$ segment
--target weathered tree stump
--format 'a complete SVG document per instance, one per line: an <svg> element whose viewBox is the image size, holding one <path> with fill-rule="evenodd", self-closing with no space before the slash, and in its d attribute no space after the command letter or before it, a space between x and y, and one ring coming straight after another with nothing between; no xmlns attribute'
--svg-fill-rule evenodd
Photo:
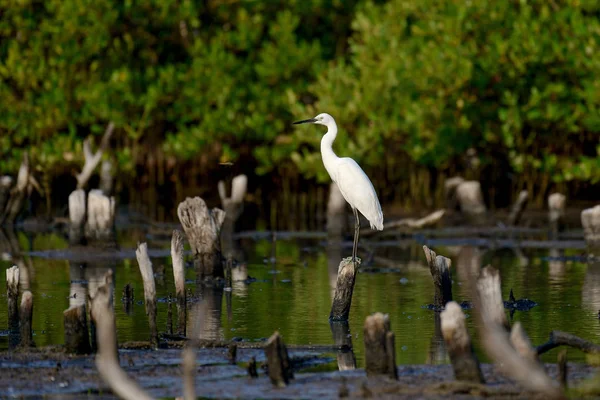
<svg viewBox="0 0 600 400"><path fill-rule="evenodd" d="M351 257L349 257L342 260L339 265L338 270L337 280L334 297L330 314L329 321L347 321L349 315L352 298L353 290L356 278L356 269Z"/></svg>
<svg viewBox="0 0 600 400"><path fill-rule="evenodd" d="M178 319L178 327L177 331L179 335L186 336L186 327L187 311L186 304L185 281L184 248L184 236L182 232L174 229L171 244L171 254L172 258L174 279L176 292Z"/></svg>
<svg viewBox="0 0 600 400"><path fill-rule="evenodd" d="M581 212L581 221L584 231L584 235L588 248L596 250L600 250L600 205L596 205L595 207L586 209Z"/></svg>
<svg viewBox="0 0 600 400"><path fill-rule="evenodd" d="M145 307L149 322L150 332L150 340L153 347L158 348L159 341L158 338L158 332L156 324L157 303L156 300L156 290L152 265L148 255L147 247L147 243L139 243L136 252L136 256L143 281L144 289Z"/></svg>
<svg viewBox="0 0 600 400"><path fill-rule="evenodd" d="M347 223L346 212L346 202L339 188L335 182L331 182L330 186L328 203L327 204L327 222L326 226L329 240L337 241L341 241L343 232Z"/></svg>
<svg viewBox="0 0 600 400"><path fill-rule="evenodd" d="M511 343L519 355L533 362L539 362L539 361L536 349L533 348L530 340L528 336L522 326L519 320L513 326L511 330L510 337Z"/></svg>
<svg viewBox="0 0 600 400"><path fill-rule="evenodd" d="M397 372L395 360L395 334L391 331L389 318L387 314L383 314L378 312L366 318L364 326L365 362L366 376L385 375L393 379L397 379Z"/></svg>
<svg viewBox="0 0 600 400"><path fill-rule="evenodd" d="M482 223L485 218L486 211L486 207L484 203L480 183L477 181L464 181L457 186L456 191L456 198L460 207L461 212L470 222L477 223Z"/></svg>
<svg viewBox="0 0 600 400"><path fill-rule="evenodd" d="M460 184L464 182L464 178L459 176L455 176L450 178L445 181L444 186L444 193L446 204L446 208L452 210L456 208L457 206L456 190Z"/></svg>
<svg viewBox="0 0 600 400"><path fill-rule="evenodd" d="M498 270L490 266L486 266L481 271L476 283L476 287L481 316L485 323L496 324L503 327L508 331L509 327L502 299L500 275Z"/></svg>
<svg viewBox="0 0 600 400"><path fill-rule="evenodd" d="M294 378L293 373L287 350L279 333L276 331L269 339L266 344L264 349L268 364L268 374L273 385L280 387L286 386L290 380Z"/></svg>
<svg viewBox="0 0 600 400"><path fill-rule="evenodd" d="M556 236L561 227L563 217L564 217L566 202L566 196L560 193L554 193L549 195L548 200L549 216L548 214L551 232L554 238Z"/></svg>
<svg viewBox="0 0 600 400"><path fill-rule="evenodd" d="M83 189L86 185L100 161L101 161L103 152L108 148L111 136L114 130L114 123L110 122L107 127L103 136L99 148L95 153L92 153L90 139L89 137L85 139L83 143L84 165L81 172L76 176L77 182L77 189Z"/></svg>
<svg viewBox="0 0 600 400"><path fill-rule="evenodd" d="M19 294L19 288L20 270L16 265L7 269L6 272L7 292L8 314L9 340L9 348L14 348L20 343L19 333L20 335L19 326L19 304L18 300Z"/></svg>
<svg viewBox="0 0 600 400"><path fill-rule="evenodd" d="M483 383L484 381L478 360L474 353L472 346L470 337L466 328L465 317L460 306L456 302L452 301L446 304L445 310L441 312L441 328L447 350L450 356L456 380L472 382Z"/></svg>
<svg viewBox="0 0 600 400"><path fill-rule="evenodd" d="M22 295L20 309L20 346L26 348L34 346L33 337L32 327L33 305L33 295L29 290L25 290Z"/></svg>
<svg viewBox="0 0 600 400"><path fill-rule="evenodd" d="M223 279L224 275L220 241L220 231L225 218L225 212L217 208L209 211L204 201L199 197L188 198L178 206L178 216L190 244L194 258L194 264L198 277L203 281L211 281L215 279Z"/></svg>
<svg viewBox="0 0 600 400"><path fill-rule="evenodd" d="M116 395L123 399L132 400L136 399L143 400L152 399L136 382L129 378L120 366L118 358L115 317L112 305L112 271L109 270L105 284L99 287L92 301L92 315L96 322L97 332L98 351L96 357L96 366L100 375L104 381L112 390Z"/></svg>
<svg viewBox="0 0 600 400"><path fill-rule="evenodd" d="M69 239L70 243L75 245L83 243L84 239L84 227L86 220L86 195L84 189L77 189L70 194L68 199L69 209L69 218L70 222L69 229Z"/></svg>
<svg viewBox="0 0 600 400"><path fill-rule="evenodd" d="M225 182L221 181L218 182L218 190L221 201L222 207L226 214L226 219L235 222L241 214L243 210L243 201L247 191L247 176L242 174L237 176L232 179L232 185L231 194L228 198L226 191Z"/></svg>
<svg viewBox="0 0 600 400"><path fill-rule="evenodd" d="M426 246L422 246L429 266L435 288L434 301L433 305L436 310L441 310L448 302L452 301L452 283L450 271L451 261L450 259L443 256L439 256L432 250Z"/></svg>
<svg viewBox="0 0 600 400"><path fill-rule="evenodd" d="M106 241L112 239L114 235L115 207L115 201L114 197L109 197L104 195L101 190L94 189L89 192L87 202L87 221L85 227L85 235L88 240L93 241Z"/></svg>
<svg viewBox="0 0 600 400"><path fill-rule="evenodd" d="M514 226L518 225L524 210L526 208L529 196L527 190L522 190L519 194L517 200L513 205L510 212L507 222L508 226Z"/></svg>
<svg viewBox="0 0 600 400"><path fill-rule="evenodd" d="M113 165L111 161L106 159L101 163L99 188L106 196L110 196L112 194L114 177L113 174Z"/></svg>
<svg viewBox="0 0 600 400"><path fill-rule="evenodd" d="M63 312L65 341L65 352L72 354L87 354L91 353L91 348L88 329L86 307L84 303L79 305L73 306Z"/></svg>

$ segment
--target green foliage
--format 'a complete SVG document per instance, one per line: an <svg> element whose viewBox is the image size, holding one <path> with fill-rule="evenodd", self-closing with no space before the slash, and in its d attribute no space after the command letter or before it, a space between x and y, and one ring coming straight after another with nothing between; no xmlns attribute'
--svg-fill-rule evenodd
<svg viewBox="0 0 600 400"><path fill-rule="evenodd" d="M47 170L81 163L81 140L90 134L99 138L110 120L116 124L117 160L122 171L132 171L140 156L139 147L159 149L183 162L207 151L216 152L222 161L234 161L243 153L255 158L259 175L296 166L305 177L327 178L318 156L319 128L290 128L291 121L326 111L338 118L342 133L335 144L341 154L355 157L366 169L381 168L384 156L387 166L407 165L444 169L454 165L466 150L474 147L485 165L505 159L516 174L530 178L543 175L557 182L575 181L600 182L600 80L600 27L598 2L570 0L547 2L543 0L520 1L396 0L384 1L294 0L289 2L152 0L118 2L113 0L13 1L0 2L0 152L0 173L16 172L23 151L29 151L37 165Z"/></svg>

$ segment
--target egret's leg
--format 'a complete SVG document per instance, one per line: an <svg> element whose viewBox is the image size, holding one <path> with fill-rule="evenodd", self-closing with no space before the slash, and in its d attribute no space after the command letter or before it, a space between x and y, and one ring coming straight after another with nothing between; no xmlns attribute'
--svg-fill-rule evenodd
<svg viewBox="0 0 600 400"><path fill-rule="evenodd" d="M357 252L359 236L360 228L360 221L357 209L353 207L353 211L355 218L355 224L354 241L353 246L352 261L356 263L357 257Z"/></svg>

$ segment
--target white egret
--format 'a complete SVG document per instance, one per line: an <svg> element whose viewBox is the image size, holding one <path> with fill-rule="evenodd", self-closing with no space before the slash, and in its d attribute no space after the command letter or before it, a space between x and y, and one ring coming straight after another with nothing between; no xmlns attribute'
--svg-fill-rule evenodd
<svg viewBox="0 0 600 400"><path fill-rule="evenodd" d="M360 222L358 211L367 218L372 229L383 230L383 213L375 190L370 180L358 164L350 157L339 158L334 152L332 146L338 131L336 123L333 117L326 113L322 113L313 118L295 122L294 124L310 123L323 125L328 128L327 133L321 138L321 154L324 165L331 178L338 186L345 200L351 205L355 218L355 227L352 260L356 262L357 251L360 227Z"/></svg>

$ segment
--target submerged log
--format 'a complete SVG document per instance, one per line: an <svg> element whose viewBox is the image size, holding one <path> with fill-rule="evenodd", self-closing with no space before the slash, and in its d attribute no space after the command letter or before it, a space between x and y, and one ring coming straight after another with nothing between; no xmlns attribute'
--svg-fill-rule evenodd
<svg viewBox="0 0 600 400"><path fill-rule="evenodd" d="M103 194L101 190L94 189L89 192L87 204L87 221L85 227L85 235L89 240L96 241L106 241L114 237L115 205L116 205L114 197L109 197Z"/></svg>
<svg viewBox="0 0 600 400"><path fill-rule="evenodd" d="M433 305L437 310L441 310L448 302L452 301L452 282L450 272L451 260L445 257L436 255L437 254L426 246L422 246L429 266L435 288L434 301Z"/></svg>
<svg viewBox="0 0 600 400"><path fill-rule="evenodd" d="M515 226L519 224L522 215L527 205L528 199L529 198L528 191L522 190L519 195L516 201L513 205L508 218L507 223L510 226Z"/></svg>
<svg viewBox="0 0 600 400"><path fill-rule="evenodd" d="M65 352L72 354L87 354L91 353L91 348L88 329L86 309L85 304L71 306L71 307L63 312L65 343Z"/></svg>
<svg viewBox="0 0 600 400"><path fill-rule="evenodd" d="M279 333L276 331L269 339L266 344L264 349L268 364L268 373L272 384L278 387L283 387L287 385L290 380L294 378L293 372L289 358L287 349Z"/></svg>
<svg viewBox="0 0 600 400"><path fill-rule="evenodd" d="M171 242L171 254L172 258L174 279L176 291L178 322L178 327L177 331L179 335L186 336L186 321L187 317L186 304L185 281L184 248L184 236L182 232L174 229Z"/></svg>
<svg viewBox="0 0 600 400"><path fill-rule="evenodd" d="M537 354L540 355L559 346L569 346L580 350L588 354L600 355L600 345L591 342L569 333L558 331L551 331L548 342L547 342L537 347L536 350Z"/></svg>
<svg viewBox="0 0 600 400"><path fill-rule="evenodd" d="M9 340L9 348L14 348L20 343L19 334L19 305L18 301L19 293L19 288L20 270L16 265L7 269L6 271L8 314Z"/></svg>
<svg viewBox="0 0 600 400"><path fill-rule="evenodd" d="M441 312L441 328L444 339L452 364L456 380L483 383L484 379L480 367L479 362L473 351L471 340L466 327L465 317L460 306L456 302L452 301L446 304L445 310Z"/></svg>
<svg viewBox="0 0 600 400"><path fill-rule="evenodd" d="M69 240L71 244L81 244L84 240L84 227L86 220L86 195L84 189L77 189L70 194L68 199L69 211L69 219L70 223L69 228Z"/></svg>
<svg viewBox="0 0 600 400"><path fill-rule="evenodd" d="M337 280L334 297L330 314L329 321L347 321L349 315L355 281L357 272L351 256L342 260L339 265L338 270ZM361 263L358 259L357 263Z"/></svg>
<svg viewBox="0 0 600 400"><path fill-rule="evenodd" d="M20 309L20 346L26 348L34 346L33 337L32 327L33 307L33 295L29 290L25 290L22 295Z"/></svg>
<svg viewBox="0 0 600 400"><path fill-rule="evenodd" d="M94 153L92 153L90 139L89 137L85 139L83 143L84 163L81 173L77 174L76 178L77 180L77 189L83 189L89 180L97 166L100 162L104 151L108 148L111 136L114 130L114 123L110 122L107 127L103 136L98 150Z"/></svg>
<svg viewBox="0 0 600 400"><path fill-rule="evenodd" d="M588 248L596 250L600 250L600 205L596 205L595 207L586 209L581 212L581 221L584 231L584 235Z"/></svg>
<svg viewBox="0 0 600 400"><path fill-rule="evenodd" d="M387 314L383 314L378 312L367 317L364 324L365 363L366 376L385 375L393 379L398 378L395 360L395 334L391 331L389 318Z"/></svg>
<svg viewBox="0 0 600 400"><path fill-rule="evenodd" d="M92 301L92 315L96 322L97 332L98 351L96 357L96 366L100 375L104 381L112 390L116 395L123 399L132 400L149 400L151 398L136 382L129 378L125 372L120 366L118 358L117 346L115 317L112 305L112 290L110 284L112 280L112 271L108 271L107 283L99 287Z"/></svg>
<svg viewBox="0 0 600 400"><path fill-rule="evenodd" d="M203 280L224 279L224 274L220 242L220 231L225 218L225 212L217 208L215 208L209 211L204 201L199 197L188 198L178 206L178 216L190 244L194 258L194 264L199 280Z"/></svg>
<svg viewBox="0 0 600 400"><path fill-rule="evenodd" d="M549 195L548 200L549 216L548 214L549 220L550 228L553 235L556 236L561 226L562 221L565 211L566 200L566 196L560 193L554 193Z"/></svg>
<svg viewBox="0 0 600 400"><path fill-rule="evenodd" d="M147 243L139 243L136 252L136 256L143 281L144 289L145 307L149 322L150 332L150 340L153 347L158 348L159 341L158 338L158 332L156 324L157 303L156 298L156 290L152 265L148 255L147 247Z"/></svg>

